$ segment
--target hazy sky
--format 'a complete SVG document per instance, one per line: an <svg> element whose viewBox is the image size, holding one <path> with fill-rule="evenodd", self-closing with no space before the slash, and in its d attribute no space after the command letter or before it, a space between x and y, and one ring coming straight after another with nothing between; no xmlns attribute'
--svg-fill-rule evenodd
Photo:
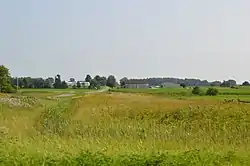
<svg viewBox="0 0 250 166"><path fill-rule="evenodd" d="M192 77L211 80L220 80L232 78L241 81L250 79L250 0L244 0L118 0L0 0L0 64L6 65L10 69L12 76L26 76L41 77L54 76L58 73L62 75L65 80L72 76L78 79L84 79L86 74L94 75L98 74L107 76L113 74L119 78L123 76L134 77L166 76L171 77Z"/></svg>

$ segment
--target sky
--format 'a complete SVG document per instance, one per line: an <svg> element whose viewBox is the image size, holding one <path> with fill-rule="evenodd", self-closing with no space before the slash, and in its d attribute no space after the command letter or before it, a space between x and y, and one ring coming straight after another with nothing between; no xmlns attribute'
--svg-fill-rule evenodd
<svg viewBox="0 0 250 166"><path fill-rule="evenodd" d="M119 79L125 76L130 78L161 77L195 78L211 80L221 80L234 79L240 82L250 79L250 73L248 69L250 65L250 0L244 0L159 0L52 0L0 0L0 64L4 65L10 69L11 75L16 76L46 77L60 74L66 80L73 77L80 81L85 78L86 74L107 76L113 74Z"/></svg>

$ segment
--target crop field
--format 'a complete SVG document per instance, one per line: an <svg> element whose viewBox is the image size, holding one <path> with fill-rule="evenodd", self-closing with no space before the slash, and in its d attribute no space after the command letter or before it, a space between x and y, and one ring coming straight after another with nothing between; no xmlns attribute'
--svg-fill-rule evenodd
<svg viewBox="0 0 250 166"><path fill-rule="evenodd" d="M237 100L227 101L223 99L239 99L250 100L250 89L219 89L220 95L212 97L204 96L190 96L191 90L178 88L164 89L116 89L109 92L86 94L84 90L74 91L75 96L55 97L55 95L69 93L69 90L65 92L49 90L23 90L14 95L0 94L0 165L125 165L241 165L250 165L250 104L237 102Z"/></svg>

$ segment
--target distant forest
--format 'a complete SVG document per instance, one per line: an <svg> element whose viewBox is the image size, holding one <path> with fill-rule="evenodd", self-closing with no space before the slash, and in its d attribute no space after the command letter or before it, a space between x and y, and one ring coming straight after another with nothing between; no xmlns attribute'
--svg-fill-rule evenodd
<svg viewBox="0 0 250 166"><path fill-rule="evenodd" d="M120 84L148 84L151 86L157 86L161 85L165 83L181 84L185 84L187 86L218 86L227 87L236 86L237 84L235 80L226 80L222 82L218 81L208 82L207 80L193 79L187 78L183 79L177 78L154 78L136 79L129 79L125 77L120 80ZM248 85L250 84L246 81L242 84L244 85Z"/></svg>

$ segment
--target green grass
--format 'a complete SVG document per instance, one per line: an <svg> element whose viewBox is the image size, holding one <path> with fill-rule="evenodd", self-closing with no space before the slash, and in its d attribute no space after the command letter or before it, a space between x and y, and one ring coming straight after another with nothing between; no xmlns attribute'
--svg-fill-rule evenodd
<svg viewBox="0 0 250 166"><path fill-rule="evenodd" d="M130 89L124 88L126 89L119 88L121 89L113 89L112 91L116 92L131 93L140 93L166 96L177 96L188 97L193 96L192 93L192 89L190 88L168 88L150 89L141 89L133 88L135 89ZM227 88L221 87L213 87L216 88L219 90L219 95L226 96L232 96L230 95L237 96L250 96L250 87L241 87L238 89ZM201 87L201 89L204 93L209 87Z"/></svg>
<svg viewBox="0 0 250 166"><path fill-rule="evenodd" d="M39 103L30 108L10 107L6 104L0 104L0 165L250 165L250 145L250 105L248 104L234 102L224 103L223 99L237 98L238 95L221 95L213 97L203 96L187 96L166 97L169 95L157 95L163 92L174 93L179 92L184 93L186 89L176 88L168 89L146 90L136 89L132 92L140 92L139 94L131 93L128 89L126 93L108 92L97 94L79 94L79 98L68 97L57 99L47 99L44 94L58 94L53 91L46 93L33 90ZM23 102L33 102L24 98L19 99ZM248 99L248 95L241 95L238 97Z"/></svg>

